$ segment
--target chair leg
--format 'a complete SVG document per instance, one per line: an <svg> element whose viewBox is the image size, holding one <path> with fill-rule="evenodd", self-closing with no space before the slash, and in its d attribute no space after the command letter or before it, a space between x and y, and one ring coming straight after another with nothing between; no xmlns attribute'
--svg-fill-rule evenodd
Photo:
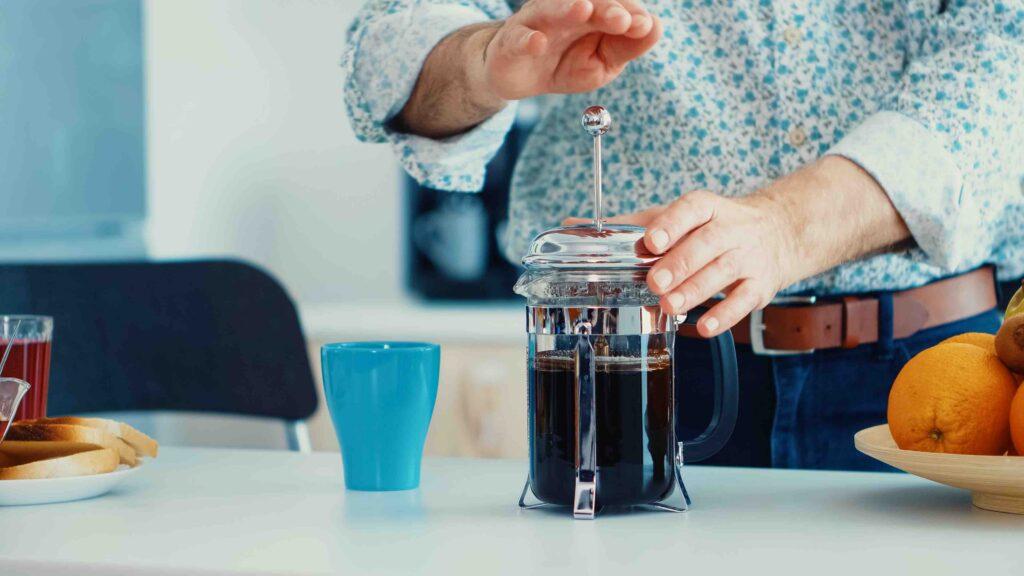
<svg viewBox="0 0 1024 576"><path fill-rule="evenodd" d="M311 446L311 441L308 428L304 420L300 420L284 421L287 444L290 451L296 451L302 453L308 453L312 451Z"/></svg>

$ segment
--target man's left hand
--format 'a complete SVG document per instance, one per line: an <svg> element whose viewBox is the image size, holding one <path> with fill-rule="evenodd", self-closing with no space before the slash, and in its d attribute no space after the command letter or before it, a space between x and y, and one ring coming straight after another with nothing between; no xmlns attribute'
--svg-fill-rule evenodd
<svg viewBox="0 0 1024 576"><path fill-rule="evenodd" d="M647 228L643 241L649 251L663 256L648 273L647 282L651 290L660 297L661 308L670 314L682 314L723 292L727 297L714 305L697 323L701 336L710 337L730 328L752 311L766 306L778 291L794 280L788 277L786 262L791 251L785 245L789 236L785 220L769 199L755 195L737 199L728 198L706 191L693 191L668 204L632 214L611 218L607 222L639 225ZM572 218L565 223L579 223L587 220Z"/></svg>

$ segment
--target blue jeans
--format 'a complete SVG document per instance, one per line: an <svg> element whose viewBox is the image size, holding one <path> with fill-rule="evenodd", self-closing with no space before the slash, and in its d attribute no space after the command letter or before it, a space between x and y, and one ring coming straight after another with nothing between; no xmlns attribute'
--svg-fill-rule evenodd
<svg viewBox="0 0 1024 576"><path fill-rule="evenodd" d="M739 414L735 432L722 451L703 463L714 465L843 470L892 471L891 467L862 455L854 447L853 436L858 430L886 422L887 399L891 384L906 361L915 354L953 335L966 332L996 332L1001 322L999 313L994 310L963 320L919 332L908 338L893 341L891 334L891 308L882 304L880 315L880 342L855 348L817 351L812 354L780 357L756 356L747 345L737 345L740 389ZM676 348L676 380L680 419L677 425L680 438L694 438L707 425L712 404L714 383L707 343L697 339L678 338Z"/></svg>

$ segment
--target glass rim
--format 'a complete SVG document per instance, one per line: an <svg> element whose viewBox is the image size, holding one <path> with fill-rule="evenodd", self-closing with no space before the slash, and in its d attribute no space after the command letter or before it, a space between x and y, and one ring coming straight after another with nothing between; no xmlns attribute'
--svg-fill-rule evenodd
<svg viewBox="0 0 1024 576"><path fill-rule="evenodd" d="M25 314L0 314L0 338L7 338L8 325L13 328L16 322L20 321L18 339L27 338L23 335L25 331L33 331L37 333L31 341L51 341L53 331L54 321L52 316Z"/></svg>
<svg viewBox="0 0 1024 576"><path fill-rule="evenodd" d="M0 321L5 322L14 320L29 321L34 321L53 322L53 317L46 315L22 314L4 314L0 313Z"/></svg>
<svg viewBox="0 0 1024 576"><path fill-rule="evenodd" d="M321 348L323 353L342 351L372 353L391 353L416 352L425 352L439 349L440 345L435 343L408 341L355 341L351 342L341 342L324 344Z"/></svg>

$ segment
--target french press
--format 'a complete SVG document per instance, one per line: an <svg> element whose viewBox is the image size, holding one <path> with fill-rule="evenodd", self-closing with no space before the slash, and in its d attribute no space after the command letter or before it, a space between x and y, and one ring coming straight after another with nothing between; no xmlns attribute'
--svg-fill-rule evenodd
<svg viewBox="0 0 1024 576"><path fill-rule="evenodd" d="M602 216L601 138L611 126L610 114L601 106L592 106L583 113L583 127L594 138L594 222L548 230L536 237L523 261L526 270L515 285L515 292L527 298L528 366L528 433L530 472L518 504L524 509L548 504L571 505L575 518L591 519L604 506L647 505L670 511L684 511L691 504L682 479L682 464L706 459L721 449L733 431L737 412L738 388L735 351L731 333L726 332L710 340L716 384L714 410L708 429L694 440L681 441L676 438L677 407L673 348L678 325L696 321L697 312L675 316L662 311L646 283L646 273L659 258L644 249L642 227L605 223Z"/></svg>

